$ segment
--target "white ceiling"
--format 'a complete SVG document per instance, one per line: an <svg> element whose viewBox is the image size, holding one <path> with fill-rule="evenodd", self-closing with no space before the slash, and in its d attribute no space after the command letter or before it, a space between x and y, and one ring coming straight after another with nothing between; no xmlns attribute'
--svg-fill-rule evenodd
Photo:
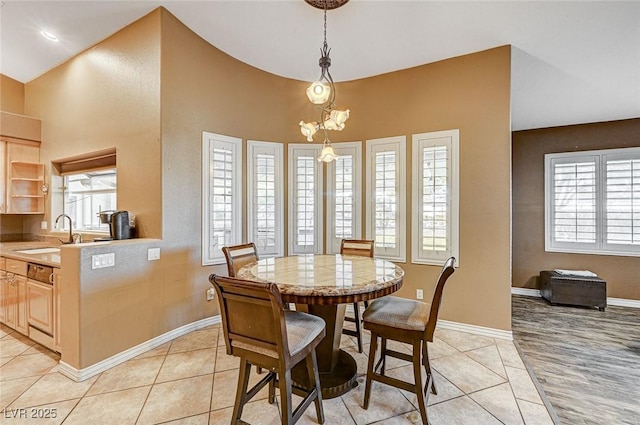
<svg viewBox="0 0 640 425"><path fill-rule="evenodd" d="M507 44L512 44L512 126L514 130L640 117L640 2L592 1L499 1L438 1L352 0L343 7L328 12L327 42L331 48L332 75L336 81L346 81L406 68ZM5 0L0 3L0 72L22 82L28 82L143 16L161 4L186 25L213 45L244 62L277 75L303 80L315 80L319 74L318 60L322 43L323 12L306 4L303 0L127 1L31 1ZM61 41L53 44L39 34L40 28L56 33Z"/></svg>

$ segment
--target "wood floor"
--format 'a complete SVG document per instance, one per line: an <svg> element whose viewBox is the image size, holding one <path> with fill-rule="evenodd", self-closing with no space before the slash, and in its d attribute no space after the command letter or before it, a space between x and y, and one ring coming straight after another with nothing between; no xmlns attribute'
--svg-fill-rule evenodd
<svg viewBox="0 0 640 425"><path fill-rule="evenodd" d="M512 300L513 335L541 384L558 417L563 425L612 425L623 424L640 425L640 309L624 307L607 307L606 311L565 306L550 306L543 299L513 295Z"/></svg>

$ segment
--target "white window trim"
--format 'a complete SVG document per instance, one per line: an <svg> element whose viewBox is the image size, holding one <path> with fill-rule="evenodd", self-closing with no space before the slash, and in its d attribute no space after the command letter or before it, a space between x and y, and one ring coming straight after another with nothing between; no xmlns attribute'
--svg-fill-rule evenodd
<svg viewBox="0 0 640 425"><path fill-rule="evenodd" d="M412 135L412 206L412 262L417 264L438 265L443 265L450 256L456 257L456 267L460 266L459 249L459 129L450 130L417 134ZM437 147L446 146L448 153L448 168L450 172L448 176L447 201L447 215L448 231L447 238L448 250L440 252L436 252L423 250L421 245L422 231L422 210L421 206L423 189L423 178L422 149L429 147Z"/></svg>
<svg viewBox="0 0 640 425"><path fill-rule="evenodd" d="M288 255L309 254L322 254L324 249L323 242L323 170L322 163L315 160L321 153L322 145L298 144L288 144L288 190L289 197L288 204L289 208L288 221L288 230L289 234L288 251ZM314 202L316 214L314 218L314 245L306 249L295 245L296 224L296 203L295 194L297 190L297 186L295 180L295 164L296 158L301 155L314 157L314 170L315 192Z"/></svg>
<svg viewBox="0 0 640 425"><path fill-rule="evenodd" d="M601 175L606 172L606 161L613 159L635 159L640 157L640 148L622 148L620 149L612 149L545 154L545 167L544 171L545 185L545 252L553 252L621 256L640 256L640 246L607 244L604 236L606 215L606 194L603 187L606 178ZM553 238L553 185L552 175L553 165L565 162L574 162L580 160L595 159L596 165L596 242L592 244L584 243L556 242Z"/></svg>
<svg viewBox="0 0 640 425"><path fill-rule="evenodd" d="M383 258L391 261L406 262L406 224L407 220L406 209L406 136L398 136L385 138L366 140L366 192L369 196L368 203L366 210L366 235L368 239L375 239L375 197L374 192L375 170L375 156L376 152L392 151L396 152L398 160L396 166L397 198L396 210L397 212L396 222L398 227L396 231L398 242L394 251L386 250L375 247L375 253L376 257Z"/></svg>
<svg viewBox="0 0 640 425"><path fill-rule="evenodd" d="M210 148L216 145L222 145L229 149L233 152L233 177L232 190L234 195L233 202L233 213L232 240L231 244L239 244L242 240L242 139L203 131L202 156L202 265L207 265L224 264L226 261L220 248L212 251L208 242L211 240L210 231L210 221L211 219L210 202Z"/></svg>
<svg viewBox="0 0 640 425"><path fill-rule="evenodd" d="M283 144L275 142L269 142L248 140L247 145L247 197L250 201L247 206L247 232L249 241L254 239L254 222L253 218L256 213L255 208L256 204L255 199L254 176L256 170L254 161L256 154L263 153L273 154L275 159L275 178L276 234L275 249L269 252L257 245L259 257L277 257L284 256L284 171Z"/></svg>
<svg viewBox="0 0 640 425"><path fill-rule="evenodd" d="M337 155L353 155L353 171L352 175L353 189L353 195L352 214L353 212L352 229L353 239L360 239L362 226L361 220L362 212L362 142L341 142L332 145ZM336 181L335 175L336 169L335 161L327 164L327 221L327 230L326 235L327 253L330 254L340 253L341 239L336 238L335 233L335 225L336 221L335 212L335 203Z"/></svg>

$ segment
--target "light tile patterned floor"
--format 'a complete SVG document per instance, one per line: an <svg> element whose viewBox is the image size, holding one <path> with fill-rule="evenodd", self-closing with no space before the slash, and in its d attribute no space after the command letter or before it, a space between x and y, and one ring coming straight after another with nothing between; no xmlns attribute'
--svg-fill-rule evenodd
<svg viewBox="0 0 640 425"><path fill-rule="evenodd" d="M168 423L186 425L229 424L234 400L239 364L237 359L226 355L221 327L216 325L183 336L80 383L73 382L57 371L58 356L4 326L0 328L0 424L16 425L29 424L105 424L112 425ZM429 348L439 395L430 395L428 413L430 423L434 425L490 425L494 424L519 425L548 425L553 423L513 343L506 341L461 332L438 329L434 343ZM367 355L358 353L354 339L343 336L342 345L357 359L359 386L341 397L323 401L327 425L362 425L369 424L392 425L421 423L414 395L374 382L370 409L362 409ZM243 420L254 425L280 424L278 404L268 405L266 388L243 411ZM391 374L411 380L412 367L390 358L387 369ZM313 404L301 419L300 424L316 424ZM35 413L49 415L48 419L35 419L30 416ZM408 347L396 345L397 349L408 351ZM253 374L255 383L259 375Z"/></svg>

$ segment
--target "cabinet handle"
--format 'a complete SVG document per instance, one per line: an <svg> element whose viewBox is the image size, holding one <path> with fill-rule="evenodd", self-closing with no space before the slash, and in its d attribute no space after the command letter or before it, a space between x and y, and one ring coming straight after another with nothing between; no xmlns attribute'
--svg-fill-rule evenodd
<svg viewBox="0 0 640 425"><path fill-rule="evenodd" d="M53 284L54 282L54 273L52 272L49 276L49 283Z"/></svg>

